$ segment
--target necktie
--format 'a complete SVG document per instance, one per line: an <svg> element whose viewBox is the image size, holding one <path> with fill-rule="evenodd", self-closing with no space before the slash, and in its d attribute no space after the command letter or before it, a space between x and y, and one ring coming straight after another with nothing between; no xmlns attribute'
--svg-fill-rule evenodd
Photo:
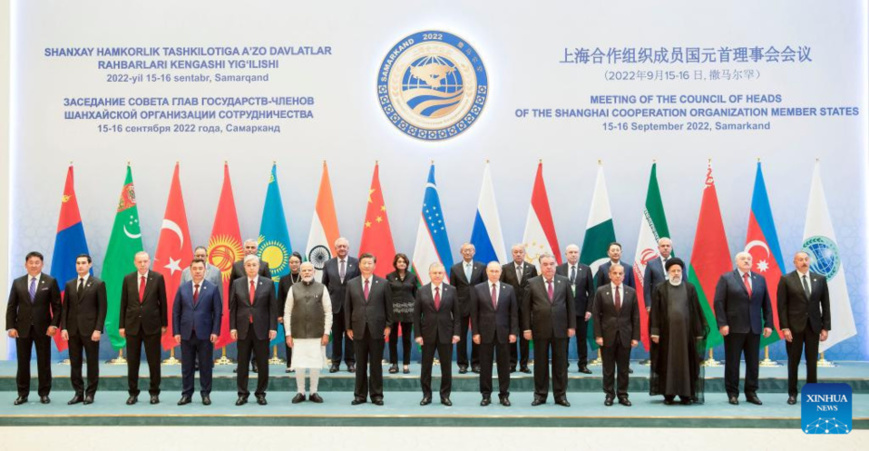
<svg viewBox="0 0 869 451"><path fill-rule="evenodd" d="M491 292L492 302L493 309L497 309L497 299L496 284L492 284L492 288Z"/></svg>
<svg viewBox="0 0 869 451"><path fill-rule="evenodd" d="M803 275L802 278L802 282L803 286L807 299L810 298L811 293L810 286L807 279L807 275Z"/></svg>
<svg viewBox="0 0 869 451"><path fill-rule="evenodd" d="M552 303L554 294L554 288L553 290L552 280L548 280L547 282L548 286L547 290L549 302Z"/></svg>
<svg viewBox="0 0 869 451"><path fill-rule="evenodd" d="M465 266L465 273L467 281L469 282L471 281L472 269L472 265L468 263L466 263Z"/></svg>
<svg viewBox="0 0 869 451"><path fill-rule="evenodd" d="M193 301L193 305L195 306L197 304L199 295L199 284L195 284L194 286Z"/></svg>
<svg viewBox="0 0 869 451"><path fill-rule="evenodd" d="M619 313L621 308L621 304L620 287L616 287L615 290L615 303L614 301L615 308L617 313Z"/></svg>
<svg viewBox="0 0 869 451"><path fill-rule="evenodd" d="M743 274L743 279L749 298L752 296L752 291L751 286L749 280L749 275L750 274L747 273Z"/></svg>
<svg viewBox="0 0 869 451"><path fill-rule="evenodd" d="M139 298L140 304L143 302L145 289L146 285L146 279L144 275L140 277L139 294Z"/></svg>
<svg viewBox="0 0 869 451"><path fill-rule="evenodd" d="M38 280L34 277L35 278L31 278L29 288L29 294L31 302L32 304L35 300L36 288L36 280Z"/></svg>
<svg viewBox="0 0 869 451"><path fill-rule="evenodd" d="M345 261L344 260L340 260L339 271L339 276L342 283L344 282L344 280L346 273Z"/></svg>
<svg viewBox="0 0 869 451"><path fill-rule="evenodd" d="M365 280L364 289L364 298L367 303L369 296L369 279L367 279Z"/></svg>
<svg viewBox="0 0 869 451"><path fill-rule="evenodd" d="M517 282L521 283L522 279L523 271L523 269L521 265L517 265L516 268Z"/></svg>
<svg viewBox="0 0 869 451"><path fill-rule="evenodd" d="M250 286L249 290L250 302L252 308L255 302L255 284L253 280L250 280ZM249 319L250 323L253 323L252 309L251 312L249 316Z"/></svg>
<svg viewBox="0 0 869 451"><path fill-rule="evenodd" d="M434 303L436 311L437 310L439 310L440 306L440 300L439 287L435 287Z"/></svg>
<svg viewBox="0 0 869 451"><path fill-rule="evenodd" d="M575 266L571 266L570 279L571 284L575 284L576 274L576 268Z"/></svg>
<svg viewBox="0 0 869 451"><path fill-rule="evenodd" d="M76 293L77 297L80 297L82 290L83 290L84 278L79 278L79 282Z"/></svg>

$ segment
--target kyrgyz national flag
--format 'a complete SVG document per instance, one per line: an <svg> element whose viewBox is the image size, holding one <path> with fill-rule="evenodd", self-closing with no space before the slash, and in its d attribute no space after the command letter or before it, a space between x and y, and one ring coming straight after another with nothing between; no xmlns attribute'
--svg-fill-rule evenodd
<svg viewBox="0 0 869 451"><path fill-rule="evenodd" d="M229 298L230 294L229 281L233 264L242 259L243 253L241 236L228 167L225 163L224 172L224 178L216 214L209 243L209 262L221 271L226 297L223 301L223 312L220 336L215 346L217 350L232 342L229 331Z"/></svg>
<svg viewBox="0 0 869 451"><path fill-rule="evenodd" d="M292 248L280 191L277 179L276 164L273 164L270 174L262 217L258 241L258 256L269 265L271 275L273 280L276 293L278 289L280 278L290 273L289 259L292 252ZM283 329L283 325L279 323L276 338L270 343L273 345L282 343L286 337ZM278 312L277 316L282 317L284 312Z"/></svg>
<svg viewBox="0 0 869 451"><path fill-rule="evenodd" d="M369 253L375 256L378 261L374 273L382 278L393 270L391 264L396 253L379 179L379 166L376 163L369 193L368 202L360 246L359 254Z"/></svg>
<svg viewBox="0 0 869 451"><path fill-rule="evenodd" d="M169 195L160 232L153 264L155 270L163 274L165 283L167 299L167 310L171 316L175 297L181 282L182 271L190 265L193 256L187 218L181 188L179 176L179 164L176 163L170 188ZM172 320L167 328L161 339L164 351L177 346L174 339L175 333L172 329Z"/></svg>
<svg viewBox="0 0 869 451"><path fill-rule="evenodd" d="M430 283L429 268L433 263L441 263L446 268L451 268L453 261L446 226L435 179L435 167L432 162L425 187L424 196L415 245L412 258L413 272L417 275L419 282L424 285ZM444 281L449 283L449 279Z"/></svg>
<svg viewBox="0 0 869 451"><path fill-rule="evenodd" d="M718 329L714 311L714 295L717 282L721 275L732 270L732 264L711 167L711 162L708 167L704 189L689 269L688 281L695 285L698 295L709 329L709 334L707 338L707 349L713 348L724 341Z"/></svg>
<svg viewBox="0 0 869 451"><path fill-rule="evenodd" d="M558 264L562 263L560 252L542 172L542 160L538 165L532 192L531 202L527 216L523 239L526 250L526 261L536 266L539 272L540 268L539 259L540 255L547 253L554 255Z"/></svg>
<svg viewBox="0 0 869 451"><path fill-rule="evenodd" d="M324 160L322 174L314 212L310 228L305 254L306 259L312 263L316 269L315 276L316 280L320 282L322 275L322 270L325 264L335 253L334 243L340 237L329 175L327 165Z"/></svg>
<svg viewBox="0 0 869 451"><path fill-rule="evenodd" d="M761 337L761 346L766 346L781 339L781 332L778 327L777 290L783 267L783 260L765 184L760 162L758 162L749 218L745 249L752 256L753 270L764 277L770 297L774 321L774 325L764 324L764 327L772 327L775 332L767 338Z"/></svg>
<svg viewBox="0 0 869 451"><path fill-rule="evenodd" d="M122 189L117 207L117 211L102 268L101 278L106 285L107 297L107 314L105 322L105 329L115 350L122 349L125 345L125 338L121 337L119 333L120 302L123 280L126 275L136 271L134 260L135 254L143 250L142 238L131 169L128 163L124 185Z"/></svg>
<svg viewBox="0 0 869 451"><path fill-rule="evenodd" d="M608 251L610 244L616 240L615 232L602 163L599 165L593 195L582 247L580 254L580 262L590 266L592 274L596 274L599 267L609 260ZM594 317L587 322L587 340L592 349L598 349L595 339L593 325Z"/></svg>
<svg viewBox="0 0 869 451"><path fill-rule="evenodd" d="M77 255L89 253L75 193L74 184L73 166L69 165L59 217L50 273L57 281L61 289L65 288L66 282L77 277L76 266ZM62 352L68 349L68 343L61 338L59 333L53 337L58 350ZM62 299L66 298L65 293L61 292Z"/></svg>

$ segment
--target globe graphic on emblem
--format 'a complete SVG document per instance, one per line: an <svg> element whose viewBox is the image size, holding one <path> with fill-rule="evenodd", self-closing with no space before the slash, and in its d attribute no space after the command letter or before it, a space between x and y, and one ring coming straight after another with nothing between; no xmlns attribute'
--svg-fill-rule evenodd
<svg viewBox="0 0 869 451"><path fill-rule="evenodd" d="M448 59L441 56L426 56L416 60L408 66L403 76L401 86L402 96L407 105L418 115L428 118L438 118L449 114L457 108L462 98L463 90L463 80L456 65Z"/></svg>
<svg viewBox="0 0 869 451"><path fill-rule="evenodd" d="M824 275L828 279L834 277L838 271L840 266L840 262L836 245L833 241L825 237L819 236L808 238L803 244L803 248L809 255L811 261L810 266L811 270Z"/></svg>

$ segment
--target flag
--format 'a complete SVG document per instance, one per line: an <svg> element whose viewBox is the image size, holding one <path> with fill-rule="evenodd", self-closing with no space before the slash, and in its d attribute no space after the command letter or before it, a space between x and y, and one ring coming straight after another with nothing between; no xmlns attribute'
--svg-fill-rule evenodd
<svg viewBox="0 0 869 451"><path fill-rule="evenodd" d="M823 275L827 278L830 302L831 319L832 323L827 340L820 342L819 352L824 352L839 343L851 337L856 335L856 328L847 288L844 266L842 264L836 238L833 228L820 175L820 165L816 163L814 170L807 211L802 249L810 255L810 270Z"/></svg>
<svg viewBox="0 0 869 451"><path fill-rule="evenodd" d="M656 173L656 163L652 164L645 204L641 217L638 241L633 264L634 278L639 306L640 318L641 338L644 348L648 351L650 346L649 327L647 309L652 300L644 298L644 276L646 268L648 262L660 257L657 246L658 240L662 238L669 238L670 236Z"/></svg>
<svg viewBox="0 0 869 451"><path fill-rule="evenodd" d="M125 339L119 335L120 302L123 280L126 275L137 270L134 262L135 254L143 250L139 218L131 169L128 163L124 184L119 200L115 219L105 256L102 269L101 277L106 286L107 296L107 313L105 323L105 329L110 339L112 347L116 350L122 349L125 345Z"/></svg>
<svg viewBox="0 0 869 451"><path fill-rule="evenodd" d="M713 348L724 341L718 329L714 311L714 293L717 282L721 275L733 269L717 195L710 162L707 172L690 264L689 272L687 280L696 287L700 303L709 328L709 334L707 338L707 349Z"/></svg>
<svg viewBox="0 0 869 451"><path fill-rule="evenodd" d="M229 331L229 282L233 264L242 259L243 253L242 243L228 166L225 162L223 183L208 248L209 263L221 270L226 297L223 301L223 313L219 340L215 344L216 349L221 348L232 342Z"/></svg>
<svg viewBox="0 0 869 451"><path fill-rule="evenodd" d="M375 256L378 262L375 269L375 274L382 277L392 271L391 263L395 255L395 250L384 200L379 179L379 167L376 163L368 198L368 202L360 246L360 254L369 253Z"/></svg>
<svg viewBox="0 0 869 451"><path fill-rule="evenodd" d="M539 259L540 255L547 253L554 255L557 263L561 264L560 248L558 244L542 172L542 160L538 165L532 192L531 202L528 212L523 238L523 243L526 249L526 261L533 264L540 270Z"/></svg>
<svg viewBox="0 0 869 451"><path fill-rule="evenodd" d="M258 240L258 256L269 266L277 295L278 284L280 278L290 273L289 260L292 249L280 191L277 179L276 164L272 165L263 212ZM279 324L276 338L270 343L273 345L282 343L286 339L282 324ZM283 317L283 312L278 312L278 317Z"/></svg>
<svg viewBox="0 0 869 451"><path fill-rule="evenodd" d="M68 171L64 189L59 217L50 273L58 282L61 290L65 289L65 283L77 277L76 264L77 255L89 253L74 188L74 179L73 166L69 165ZM62 352L68 349L68 343L62 339L59 333L53 337L58 351ZM63 290L60 295L65 298Z"/></svg>
<svg viewBox="0 0 869 451"><path fill-rule="evenodd" d="M425 187L423 203L421 210L420 220L412 259L413 269L417 276L420 283L424 285L430 283L429 270L430 265L434 263L441 263L447 268L451 268L453 261L447 231L445 227L444 217L435 180L435 167L432 162ZM450 283L446 278L445 282Z"/></svg>
<svg viewBox="0 0 869 451"><path fill-rule="evenodd" d="M608 254L609 245L616 240L614 227L604 175L603 166L599 163L593 195L582 247L580 254L580 261L590 267L593 275L597 272L598 268L609 259ZM594 337L593 318L588 320L587 331L587 339L593 350L598 347Z"/></svg>
<svg viewBox="0 0 869 451"><path fill-rule="evenodd" d="M496 261L504 263L508 261L496 201L488 163L487 163L484 172L482 186L480 192L477 211L473 225L470 242L475 246L477 259L485 263Z"/></svg>
<svg viewBox="0 0 869 451"><path fill-rule="evenodd" d="M323 265L335 254L334 243L340 237L328 169L324 160L320 185L309 234L305 255L307 260L313 263L316 270L315 277L317 281L321 281Z"/></svg>
<svg viewBox="0 0 869 451"><path fill-rule="evenodd" d="M193 255L185 207L179 177L179 164L176 163L154 259L153 266L156 271L164 275L167 299L167 309L171 319L171 314L176 293L181 283L182 271L190 265ZM168 321L169 325L161 340L163 349L168 350L177 346L174 339L175 332L172 328L172 321Z"/></svg>
<svg viewBox="0 0 869 451"><path fill-rule="evenodd" d="M763 347L780 340L782 335L778 325L777 292L778 284L783 272L783 260L765 184L760 162L758 161L753 192L747 232L746 242L744 251L751 253L753 266L752 270L763 276L766 282L770 298L774 321L772 325L764 324L764 327L772 327L773 333L767 338L761 337L760 345Z"/></svg>

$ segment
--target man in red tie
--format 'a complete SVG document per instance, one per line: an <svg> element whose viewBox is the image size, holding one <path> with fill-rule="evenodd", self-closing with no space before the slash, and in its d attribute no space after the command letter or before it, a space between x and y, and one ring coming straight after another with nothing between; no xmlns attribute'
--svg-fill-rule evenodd
<svg viewBox="0 0 869 451"><path fill-rule="evenodd" d="M628 398L629 365L631 348L637 347L640 337L639 306L635 289L624 283L626 267L618 263L610 265L608 272L609 283L597 288L594 299L592 315L595 341L600 346L603 363L603 390L605 394L605 406L612 406L614 398L618 396L619 404L629 407L631 403ZM618 381L616 389L614 385L617 370Z"/></svg>
<svg viewBox="0 0 869 451"><path fill-rule="evenodd" d="M415 340L422 348L422 359L421 382L423 398L419 405L429 405L432 399L431 378L434 355L436 349L441 363L441 375L440 398L443 405L450 406L452 358L453 345L459 342L461 313L456 288L444 283L445 267L439 263L433 263L428 270L431 282L418 290L414 311L414 322Z"/></svg>
<svg viewBox="0 0 869 451"><path fill-rule="evenodd" d="M472 302L471 323L474 343L478 344L481 365L480 386L482 397L481 406L487 406L491 403L492 383L493 357L497 356L500 403L504 406L510 406L509 396L510 374L510 348L514 346L519 335L518 314L518 304L513 287L500 281L502 269L498 262L494 261L487 264L486 271L488 281L476 285L471 293Z"/></svg>
<svg viewBox="0 0 869 451"><path fill-rule="evenodd" d="M168 325L166 290L163 275L151 270L149 253L142 251L135 254L134 261L137 271L125 276L122 286L119 325L119 334L127 340L128 384L129 397L126 403L131 406L137 402L139 391L138 384L141 350L143 343L149 368L150 384L149 391L151 404L159 403L161 376L161 335L165 332Z"/></svg>

